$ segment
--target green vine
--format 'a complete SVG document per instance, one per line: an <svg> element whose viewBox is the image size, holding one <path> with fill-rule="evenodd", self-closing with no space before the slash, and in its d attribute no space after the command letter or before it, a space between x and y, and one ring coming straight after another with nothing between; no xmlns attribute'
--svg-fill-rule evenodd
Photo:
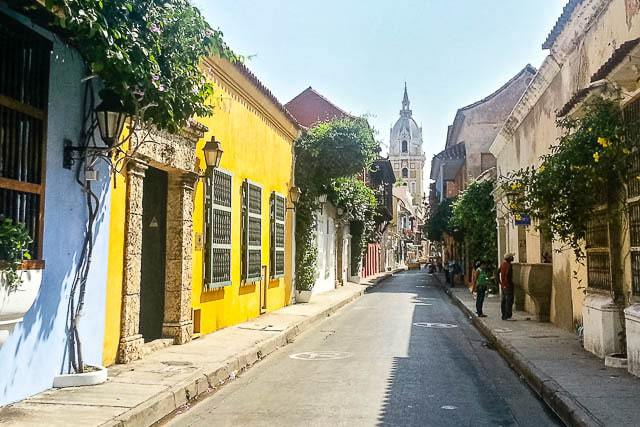
<svg viewBox="0 0 640 427"><path fill-rule="evenodd" d="M595 219L594 208L607 205L606 214L610 221L616 221L620 213L630 170L633 148L632 139L625 136L637 126L624 122L622 112L617 102L596 98L585 106L584 116L577 118L566 118L559 120L557 124L563 131L558 144L552 147L550 154L541 157L540 166L521 169L508 176L502 187L508 198L507 208L514 216L527 215L537 220L537 227L548 238L554 237L570 247L580 260L584 257L584 241L589 222Z"/></svg>
<svg viewBox="0 0 640 427"><path fill-rule="evenodd" d="M365 218L361 203L370 203L372 199L359 184L355 184L355 176L371 165L379 151L379 144L375 141L372 130L364 118L348 118L319 123L304 133L295 143L296 164L295 171L296 184L301 188L302 193L296 208L296 290L312 290L316 277L317 252L315 234L316 222L315 213L318 208L317 197L322 194L328 194L338 207L342 207L356 224L360 217Z"/></svg>
<svg viewBox="0 0 640 427"><path fill-rule="evenodd" d="M431 207L424 225L424 231L428 239L432 241L442 241L444 234L452 235L453 231L450 226L450 222L452 214L452 206L455 199L445 199L432 207Z"/></svg>
<svg viewBox="0 0 640 427"><path fill-rule="evenodd" d="M366 186L362 180L354 177L349 177L345 178L339 178L333 181L329 189L329 199L335 206L344 210L346 220L350 221L350 231L352 238L351 266L356 266L359 262L366 247L366 244L371 240L375 227L375 219L377 208L377 201L375 192L370 188Z"/></svg>
<svg viewBox="0 0 640 427"><path fill-rule="evenodd" d="M23 260L30 260L31 256L28 247L33 242L24 224L15 223L9 218L3 218L0 215L0 271L4 276L4 285L10 293L15 291L21 283L21 279L18 271L21 267Z"/></svg>
<svg viewBox="0 0 640 427"><path fill-rule="evenodd" d="M68 32L71 40L89 65L91 72L100 77L107 91L117 95L129 112L140 114L142 119L160 128L174 132L182 128L192 116L209 116L212 112L211 106L206 103L213 91L211 83L207 82L200 68L201 59L212 54L232 60L238 59L224 42L222 32L210 28L198 9L186 0L46 0L46 6L55 13L57 25Z"/></svg>
<svg viewBox="0 0 640 427"><path fill-rule="evenodd" d="M493 266L498 258L497 249L496 210L492 193L494 186L493 181L475 182L470 184L457 198L453 204L449 227L459 233L465 244L470 260L486 261L487 266Z"/></svg>

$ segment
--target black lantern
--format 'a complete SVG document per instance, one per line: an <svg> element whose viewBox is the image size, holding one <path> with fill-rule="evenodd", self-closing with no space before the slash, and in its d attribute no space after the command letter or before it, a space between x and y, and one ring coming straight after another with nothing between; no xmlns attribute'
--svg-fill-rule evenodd
<svg viewBox="0 0 640 427"><path fill-rule="evenodd" d="M123 130L127 115L123 103L116 94L110 91L103 91L101 94L102 101L95 111L97 116L99 130L102 138L107 146L112 147L118 141Z"/></svg>
<svg viewBox="0 0 640 427"><path fill-rule="evenodd" d="M289 198L292 204L297 204L301 195L301 191L299 187L295 186L292 186L289 191Z"/></svg>
<svg viewBox="0 0 640 427"><path fill-rule="evenodd" d="M215 136L212 136L211 140L205 143L203 149L205 162L207 167L207 169L212 168L218 168L220 164L223 151L222 147L220 142L215 139Z"/></svg>

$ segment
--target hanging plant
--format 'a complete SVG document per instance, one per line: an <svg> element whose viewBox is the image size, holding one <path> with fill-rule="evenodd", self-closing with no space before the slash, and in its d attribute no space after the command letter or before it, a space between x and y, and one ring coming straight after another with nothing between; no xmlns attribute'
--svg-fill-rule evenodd
<svg viewBox="0 0 640 427"><path fill-rule="evenodd" d="M537 227L549 238L554 237L573 249L578 259L584 258L583 244L588 224L594 217L593 209L599 206L607 206L607 214L611 220L617 217L626 193L625 186L629 178L633 147L632 139L625 136L638 125L624 122L618 102L597 98L586 104L583 117L561 119L556 123L563 132L557 145L551 147L550 154L541 157L539 166L521 169L509 175L502 184L502 189L508 196L507 208L514 215L528 215L537 220Z"/></svg>
<svg viewBox="0 0 640 427"><path fill-rule="evenodd" d="M107 90L117 95L130 113L138 112L142 119L162 129L175 132L183 128L189 119L194 116L206 117L212 113L212 107L206 102L212 93L212 85L205 78L200 68L201 59L212 54L232 60L239 59L225 43L221 32L210 27L198 9L187 0L46 0L46 6L55 13L56 24L64 29L89 66L91 72L99 77Z"/></svg>
<svg viewBox="0 0 640 427"><path fill-rule="evenodd" d="M33 241L23 223L15 223L9 218L4 218L0 215L0 273L4 276L1 282L7 289L9 293L13 292L18 289L21 282L21 278L18 272L24 260L30 260L31 256L28 248Z"/></svg>

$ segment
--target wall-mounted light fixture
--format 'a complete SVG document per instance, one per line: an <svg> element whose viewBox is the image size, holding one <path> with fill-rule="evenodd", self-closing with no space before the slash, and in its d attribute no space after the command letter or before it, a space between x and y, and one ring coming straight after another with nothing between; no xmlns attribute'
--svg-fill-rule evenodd
<svg viewBox="0 0 640 427"><path fill-rule="evenodd" d="M98 127L101 137L106 146L110 148L119 141L128 115L120 99L112 91L102 91L101 94L102 101L94 111L97 119ZM101 152L105 150L99 147L74 146L69 139L64 139L63 154L63 167L70 170L75 160L79 159L88 151Z"/></svg>
<svg viewBox="0 0 640 427"><path fill-rule="evenodd" d="M302 193L300 188L296 186L292 186L289 190L289 199L291 202L292 206L288 207L287 206L287 210L295 210L297 204L300 198L301 194Z"/></svg>
<svg viewBox="0 0 640 427"><path fill-rule="evenodd" d="M212 136L210 140L206 142L203 148L204 155L204 159L206 164L207 170L212 169L219 168L223 152L222 146L220 142L216 140L215 136Z"/></svg>
<svg viewBox="0 0 640 427"><path fill-rule="evenodd" d="M122 133L127 116L124 106L118 96L110 91L101 91L101 95L102 101L95 110L97 117L99 131L102 139L107 146L111 147L118 142Z"/></svg>

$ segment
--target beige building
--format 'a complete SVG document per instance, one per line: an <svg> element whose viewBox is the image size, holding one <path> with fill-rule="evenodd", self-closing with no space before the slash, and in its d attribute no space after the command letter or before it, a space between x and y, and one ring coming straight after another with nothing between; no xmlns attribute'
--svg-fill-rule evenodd
<svg viewBox="0 0 640 427"><path fill-rule="evenodd" d="M547 154L560 135L555 121L559 116L578 114L582 102L597 93L619 99L623 108L636 104L638 96L639 59L640 15L637 0L570 0L543 45L549 53L538 72L493 142L489 151L497 158L497 172L499 177L521 168L538 165L540 156ZM640 295L640 289L633 289L632 283L640 283L640 270L631 268L631 257L623 256L622 275L611 274L613 261L617 258L608 247L594 248L593 243L587 253L586 267L576 262L572 251L561 251L560 242L545 242L533 226L516 226L504 207L504 200L498 193L498 244L500 253L515 252L514 277L518 289L515 304L565 329L584 332L584 348L601 357L623 349L624 312L626 306L626 341L631 373L640 373L640 327L634 304ZM629 255L629 239L639 239L627 230L627 235L622 236L624 252Z"/></svg>

